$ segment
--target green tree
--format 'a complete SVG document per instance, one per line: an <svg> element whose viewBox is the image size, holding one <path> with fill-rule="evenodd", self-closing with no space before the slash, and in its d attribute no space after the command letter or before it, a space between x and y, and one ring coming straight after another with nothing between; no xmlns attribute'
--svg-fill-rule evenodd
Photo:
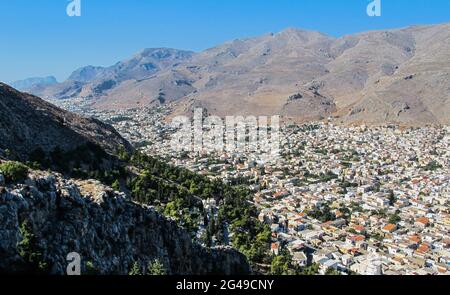
<svg viewBox="0 0 450 295"><path fill-rule="evenodd" d="M393 190L389 190L388 197L390 205L391 206L393 206L397 200L396 198Z"/></svg>
<svg viewBox="0 0 450 295"><path fill-rule="evenodd" d="M130 163L142 171L140 176L128 176L127 186L132 192L132 198L138 202L155 206L167 216L172 217L181 226L189 230L194 236L198 229L199 220L207 214L196 197L203 199L214 198L219 205L217 219L208 226L208 233L202 236L202 241L210 241L209 236L216 238L217 244L228 243L227 232L232 233L231 244L245 254L251 263L268 263L270 246L270 228L268 236L262 223L257 219L259 210L251 203L252 195L248 188L244 186L226 184L219 180L211 180L205 176L197 174L185 169L172 166L158 159L137 152L133 155ZM255 242L261 232L265 232L260 237L259 242ZM268 237L269 242L260 242Z"/></svg>
<svg viewBox="0 0 450 295"><path fill-rule="evenodd" d="M17 245L18 252L25 262L33 272L38 273L48 273L49 269L48 263L44 259L43 249L38 246L38 238L34 234L31 227L25 220L20 227L20 232L22 239Z"/></svg>
<svg viewBox="0 0 450 295"><path fill-rule="evenodd" d="M279 255L273 257L271 265L270 274L273 275L294 275L298 272L296 268L292 261L292 256L288 250L284 248L281 248Z"/></svg>
<svg viewBox="0 0 450 295"><path fill-rule="evenodd" d="M120 189L120 184L119 180L115 180L111 186L114 190L119 191Z"/></svg>
<svg viewBox="0 0 450 295"><path fill-rule="evenodd" d="M317 264L312 264L312 265L304 267L302 267L298 268L296 274L299 275L308 275L306 276L317 275L319 272L319 265Z"/></svg>
<svg viewBox="0 0 450 295"><path fill-rule="evenodd" d="M29 168L25 165L19 162L6 162L2 164L0 164L0 170L5 177L7 182L16 182L22 180L26 178L28 174Z"/></svg>
<svg viewBox="0 0 450 295"><path fill-rule="evenodd" d="M391 215L389 219L389 223L394 224L396 224L400 222L401 221L401 217L397 214L392 214L394 215Z"/></svg>
<svg viewBox="0 0 450 295"><path fill-rule="evenodd" d="M439 169L442 169L443 168L442 165L441 165L436 161L432 161L428 163L424 168L425 170L430 171L435 171Z"/></svg>
<svg viewBox="0 0 450 295"><path fill-rule="evenodd" d="M140 264L136 261L135 261L132 266L131 270L129 271L129 275L132 276L136 276L143 275L141 269Z"/></svg>
<svg viewBox="0 0 450 295"><path fill-rule="evenodd" d="M123 161L128 162L130 161L130 154L125 150L126 149L122 146L119 147L118 155L119 159Z"/></svg>
<svg viewBox="0 0 450 295"><path fill-rule="evenodd" d="M163 264L157 259L152 262L149 263L148 268L147 274L150 275L166 275L166 271Z"/></svg>
<svg viewBox="0 0 450 295"><path fill-rule="evenodd" d="M271 264L270 274L273 275L289 275L290 263L289 258L284 255L280 255L274 257Z"/></svg>
<svg viewBox="0 0 450 295"><path fill-rule="evenodd" d="M326 271L325 275L327 275L336 276L341 275L340 272L332 268L328 268Z"/></svg>

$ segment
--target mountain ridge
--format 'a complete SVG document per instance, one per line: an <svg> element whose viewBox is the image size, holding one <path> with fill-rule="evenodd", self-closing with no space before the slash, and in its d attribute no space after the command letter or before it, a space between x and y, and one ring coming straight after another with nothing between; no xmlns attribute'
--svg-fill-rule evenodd
<svg viewBox="0 0 450 295"><path fill-rule="evenodd" d="M337 38L319 32L290 28L282 31L251 38L233 40L201 52L177 55L162 67L145 75L139 71L130 71L120 79L107 77L96 84L70 86L68 91L57 92L47 91L44 96L55 98L68 98L73 96L73 88L80 89L76 95L92 99L93 108L132 108L138 106L175 102L179 104L175 113L190 114L195 107L205 107L210 113L220 115L270 115L277 114L298 122L334 117L336 122L349 124L360 123L376 124L383 123L393 123L409 125L440 124L450 124L448 99L450 91L446 85L450 84L450 41L450 23L436 25L414 26L397 29L362 32ZM304 99L289 100L293 95ZM45 89L55 89L53 84Z"/></svg>
<svg viewBox="0 0 450 295"><path fill-rule="evenodd" d="M87 144L96 145L112 155L116 155L120 149L131 152L134 148L112 127L95 119L85 118L61 109L35 96L21 92L5 84L0 83L0 138L0 149L12 151L18 159L28 160L32 152L38 149L48 153L58 149L62 151L70 151Z"/></svg>

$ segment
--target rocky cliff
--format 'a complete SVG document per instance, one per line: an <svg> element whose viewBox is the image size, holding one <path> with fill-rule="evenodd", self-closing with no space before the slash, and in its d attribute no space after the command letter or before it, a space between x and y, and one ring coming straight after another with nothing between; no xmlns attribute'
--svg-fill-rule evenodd
<svg viewBox="0 0 450 295"><path fill-rule="evenodd" d="M0 178L0 208L0 272L11 273L33 271L33 267L29 264L30 257L44 269L52 274L66 274L67 263L66 258L71 251L81 254L81 266L84 273L93 271L99 274L128 274L133 264L137 263L143 268L156 259L162 263L167 274L248 274L250 269L245 256L229 248L206 249L192 241L191 236L174 222L166 219L156 212L154 208L140 205L132 202L123 195L95 181L83 181L64 179L61 175L38 171L32 171L25 182L5 187L4 179ZM20 245L25 238L30 242L26 250L33 253L24 253ZM28 229L27 234L22 231L25 224Z"/></svg>
<svg viewBox="0 0 450 295"><path fill-rule="evenodd" d="M57 147L64 151L69 151L84 145L94 145L99 147L109 153L114 154L121 148L131 151L132 147L114 128L95 119L85 118L58 108L55 106L35 96L20 92L0 82L0 150L10 150L16 158L23 159L27 159L30 153L39 148L45 152L49 152L53 150Z"/></svg>

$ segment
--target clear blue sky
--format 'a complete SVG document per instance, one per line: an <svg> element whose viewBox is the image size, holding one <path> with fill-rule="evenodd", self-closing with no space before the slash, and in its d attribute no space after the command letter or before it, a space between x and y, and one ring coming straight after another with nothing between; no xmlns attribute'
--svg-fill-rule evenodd
<svg viewBox="0 0 450 295"><path fill-rule="evenodd" d="M107 66L127 57L144 48L155 47L168 47L198 51L214 46L231 39L255 36L271 32L276 32L288 27L295 27L320 31L334 36L338 36L368 30L403 27L416 24L432 24L450 22L450 0L382 0L382 16L374 18L367 17L366 6L371 0L161 0L82 0L82 16L71 18L66 15L66 7L70 0L0 0L0 80L7 82L34 76L54 75L60 80L64 79L76 68L87 65L98 65Z"/></svg>

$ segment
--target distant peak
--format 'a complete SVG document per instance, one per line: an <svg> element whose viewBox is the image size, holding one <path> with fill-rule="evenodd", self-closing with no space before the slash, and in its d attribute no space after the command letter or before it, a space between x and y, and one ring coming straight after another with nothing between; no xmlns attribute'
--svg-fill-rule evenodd
<svg viewBox="0 0 450 295"><path fill-rule="evenodd" d="M280 32L281 33L290 34L303 32L307 32L308 31L297 28L293 27L289 27L285 29Z"/></svg>
<svg viewBox="0 0 450 295"><path fill-rule="evenodd" d="M308 30L291 27L273 35L274 37L295 38L299 38L307 40L322 39L320 38L334 39L334 37L332 37L323 33L318 31Z"/></svg>
<svg viewBox="0 0 450 295"><path fill-rule="evenodd" d="M32 88L30 87L39 86L45 86L54 84L58 83L56 78L53 76L48 76L44 77L33 77L17 81L11 83L11 86L17 89L22 90L26 90Z"/></svg>
<svg viewBox="0 0 450 295"><path fill-rule="evenodd" d="M293 27L289 27L281 31L279 34L301 34L318 35L327 36L328 38L328 35L318 31L302 29Z"/></svg>
<svg viewBox="0 0 450 295"><path fill-rule="evenodd" d="M190 54L194 53L192 51L182 50L171 48L159 47L161 48L146 48L140 51L137 55L148 55L160 53L169 54Z"/></svg>

